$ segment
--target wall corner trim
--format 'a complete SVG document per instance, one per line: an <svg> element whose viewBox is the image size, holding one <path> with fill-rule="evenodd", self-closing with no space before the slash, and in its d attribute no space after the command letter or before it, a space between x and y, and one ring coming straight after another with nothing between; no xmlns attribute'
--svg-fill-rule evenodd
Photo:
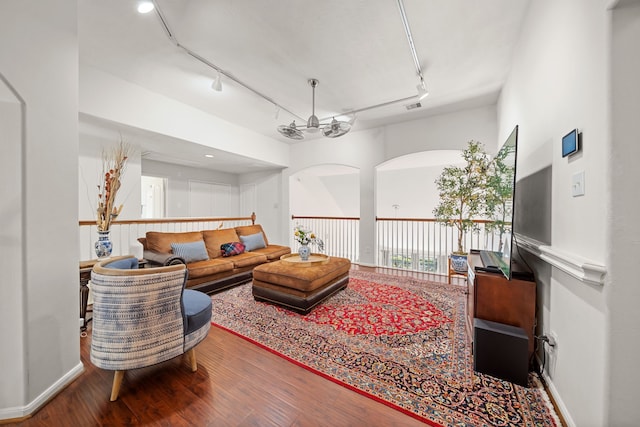
<svg viewBox="0 0 640 427"><path fill-rule="evenodd" d="M574 254L570 254L562 251L531 238L516 233L516 240L519 247L557 268L567 273L585 283L591 285L603 286L607 270L605 266L591 261Z"/></svg>
<svg viewBox="0 0 640 427"><path fill-rule="evenodd" d="M33 400L25 406L6 408L0 408L0 423L1 425L3 420L12 420L21 421L30 416L56 396L59 392L80 376L85 370L81 361L78 364Z"/></svg>

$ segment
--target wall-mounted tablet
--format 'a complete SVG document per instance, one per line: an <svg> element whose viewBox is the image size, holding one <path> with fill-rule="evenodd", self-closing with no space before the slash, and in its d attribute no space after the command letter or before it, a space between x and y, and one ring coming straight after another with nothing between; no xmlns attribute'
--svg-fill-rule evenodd
<svg viewBox="0 0 640 427"><path fill-rule="evenodd" d="M574 129L571 131L562 138L562 157L565 157L575 153L579 150L579 136L578 129Z"/></svg>

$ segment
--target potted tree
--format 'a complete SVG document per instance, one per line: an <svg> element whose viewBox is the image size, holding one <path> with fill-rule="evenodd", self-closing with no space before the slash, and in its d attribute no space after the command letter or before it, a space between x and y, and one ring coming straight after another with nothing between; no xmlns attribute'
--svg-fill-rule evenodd
<svg viewBox="0 0 640 427"><path fill-rule="evenodd" d="M486 212L486 208L484 204L487 185L487 176L491 162L489 155L485 152L483 144L473 140L468 142L466 149L461 153L466 164L462 166L453 166L445 167L442 173L435 181L439 194L439 203L433 211L434 216L438 222L457 229L457 248L450 256L452 268L456 271L466 272L467 266L467 252L464 246L464 233L473 229L474 225L472 219Z"/></svg>

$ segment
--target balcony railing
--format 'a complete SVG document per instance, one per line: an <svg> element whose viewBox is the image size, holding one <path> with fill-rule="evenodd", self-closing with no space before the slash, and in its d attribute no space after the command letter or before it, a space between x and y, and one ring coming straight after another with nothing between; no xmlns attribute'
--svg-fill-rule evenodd
<svg viewBox="0 0 640 427"><path fill-rule="evenodd" d="M376 264L382 266L442 274L448 274L447 256L457 248L457 230L453 227L444 225L431 218L376 218L377 229L376 250ZM486 225L491 221L483 220L474 220L473 231L463 233L463 244L465 249L475 249L498 250L500 244L498 236L487 230Z"/></svg>
<svg viewBox="0 0 640 427"><path fill-rule="evenodd" d="M357 262L359 255L359 217L326 217L304 216L291 216L291 222L290 245L292 252L296 253L300 245L293 237L293 231L297 225L302 226L313 231L317 237L323 240L324 244L324 253L330 256L336 256L350 259L353 262ZM311 247L312 252L317 252L317 248Z"/></svg>
<svg viewBox="0 0 640 427"><path fill-rule="evenodd" d="M376 251L375 264L380 266L442 274L448 274L447 256L457 248L457 230L439 223L433 218L376 218ZM293 239L293 230L297 224L311 230L325 242L324 254L348 258L353 262L359 261L359 217L326 217L292 216L290 244L294 253L300 245ZM499 250L499 237L486 229L487 220L474 220L474 230L463 235L464 248Z"/></svg>
<svg viewBox="0 0 640 427"><path fill-rule="evenodd" d="M375 264L379 266L441 274L447 274L447 256L457 248L457 232L454 228L442 225L434 219L424 218L376 218ZM113 221L110 236L114 248L111 256L138 253L142 248L137 239L145 236L147 231L180 232L233 227L241 225L248 225L255 222L255 215L247 217L174 218ZM350 259L354 263L359 261L360 218L354 217L291 216L290 246L293 252L297 252L299 245L294 239L293 232L295 226L300 225L313 231L325 244L324 253L330 256L337 256ZM464 234L464 245L466 249L476 249L499 250L500 244L499 237L486 229L487 220L476 220L474 230ZM94 246L97 239L97 230L95 221L80 221L80 260L87 260L96 258ZM312 247L312 251L318 250Z"/></svg>
<svg viewBox="0 0 640 427"><path fill-rule="evenodd" d="M112 256L135 254L140 251L141 246L137 239L145 236L147 231L174 232L183 232L222 228L229 228L237 226L254 224L256 217L253 213L250 217L217 217L195 218L174 218L127 220L117 220L112 222L110 236L113 246ZM80 243L80 260L88 260L96 258L94 245L97 239L97 231L96 220L91 221L79 221L80 231L79 235Z"/></svg>

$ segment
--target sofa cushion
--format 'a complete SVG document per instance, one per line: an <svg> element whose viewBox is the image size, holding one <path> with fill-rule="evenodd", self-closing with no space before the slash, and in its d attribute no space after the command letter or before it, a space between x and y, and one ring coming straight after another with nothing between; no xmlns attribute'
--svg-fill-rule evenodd
<svg viewBox="0 0 640 427"><path fill-rule="evenodd" d="M252 251L256 249L265 248L266 244L262 233L255 233L257 234L239 236L242 243L244 244L247 251Z"/></svg>
<svg viewBox="0 0 640 427"><path fill-rule="evenodd" d="M258 233L262 233L265 244L267 247L269 244L266 234L263 229L261 225L257 224L253 225L239 226L235 227L235 230L238 236L243 236L252 235Z"/></svg>
<svg viewBox="0 0 640 427"><path fill-rule="evenodd" d="M245 247L242 243L238 242L231 242L223 244L220 248L222 256L227 257L241 254L245 251Z"/></svg>
<svg viewBox="0 0 640 427"><path fill-rule="evenodd" d="M262 254L267 257L268 261L272 261L279 260L282 255L291 254L291 249L287 246L275 245L271 244L265 248L255 249L251 252Z"/></svg>
<svg viewBox="0 0 640 427"><path fill-rule="evenodd" d="M189 279L194 279L229 271L234 270L234 262L228 261L229 257L224 259L220 258L218 259L211 259L203 261L200 261L188 264Z"/></svg>
<svg viewBox="0 0 640 427"><path fill-rule="evenodd" d="M253 267L267 262L267 256L253 252L245 252L243 253L232 257L224 258L233 262L235 268Z"/></svg>
<svg viewBox="0 0 640 427"><path fill-rule="evenodd" d="M155 232L151 231L146 233L146 249L162 253L172 253L171 247L171 243L184 243L197 241L203 239L201 232Z"/></svg>
<svg viewBox="0 0 640 427"><path fill-rule="evenodd" d="M186 263L190 263L209 259L206 248L205 249L204 241L200 240L199 241L184 243L171 243L171 247L174 255L178 256L184 259Z"/></svg>
<svg viewBox="0 0 640 427"><path fill-rule="evenodd" d="M221 252L220 248L222 244L233 242L239 242L241 241L233 228L227 228L229 229L208 230L202 231L202 234L208 254L210 259L221 257Z"/></svg>

